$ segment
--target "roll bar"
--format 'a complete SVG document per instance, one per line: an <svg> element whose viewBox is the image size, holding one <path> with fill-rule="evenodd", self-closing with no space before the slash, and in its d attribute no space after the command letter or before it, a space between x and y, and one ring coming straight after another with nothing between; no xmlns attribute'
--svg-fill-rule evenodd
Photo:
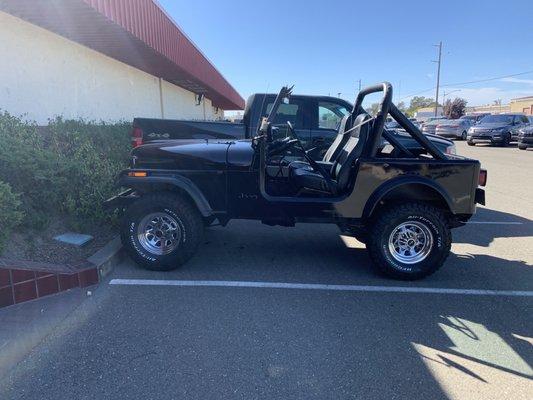
<svg viewBox="0 0 533 400"><path fill-rule="evenodd" d="M443 160L448 158L429 140L428 140L424 134L392 103L388 111L395 121L414 138L422 147L426 148L429 152L435 159L439 159Z"/></svg>
<svg viewBox="0 0 533 400"><path fill-rule="evenodd" d="M357 114L363 112L362 104L365 97L370 94L379 92L383 92L383 95L379 105L380 105L378 113L375 117L372 134L370 140L370 145L368 150L368 154L374 157L380 144L380 140L384 129L386 118L392 105L392 93L393 95L392 85L388 82L382 82L382 83L364 88L358 93L352 112L352 118L355 118Z"/></svg>

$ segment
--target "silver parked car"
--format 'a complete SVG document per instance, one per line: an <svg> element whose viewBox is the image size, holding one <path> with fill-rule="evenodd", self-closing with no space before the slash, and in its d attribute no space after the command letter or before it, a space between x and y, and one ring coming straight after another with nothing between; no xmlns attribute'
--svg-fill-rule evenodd
<svg viewBox="0 0 533 400"><path fill-rule="evenodd" d="M437 125L446 121L448 120L445 118L438 118L440 119L436 119L428 120L430 121L424 123L422 128L422 132L426 134L435 134Z"/></svg>
<svg viewBox="0 0 533 400"><path fill-rule="evenodd" d="M439 136L450 138L454 138L464 140L466 140L467 136L467 131L473 124L472 120L467 118L463 118L459 119L442 121L436 126L435 134Z"/></svg>

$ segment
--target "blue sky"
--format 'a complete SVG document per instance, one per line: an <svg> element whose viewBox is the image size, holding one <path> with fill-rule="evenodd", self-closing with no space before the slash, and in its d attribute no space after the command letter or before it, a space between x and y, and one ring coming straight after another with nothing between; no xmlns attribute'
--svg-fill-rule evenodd
<svg viewBox="0 0 533 400"><path fill-rule="evenodd" d="M437 53L434 44L443 41L443 55L441 83L453 85L441 89L446 91L461 90L449 95L464 97L473 105L490 103L499 98L505 102L514 97L533 95L533 3L526 1L355 1L274 0L266 1L220 1L160 0L161 4L244 98L256 91L276 91L283 84L295 84L295 93L337 95L353 101L359 78L366 85L388 79L394 86L396 101L402 99L408 103L409 95L432 89L420 94L433 97L435 82ZM531 73L514 77L467 85L455 85L459 83L525 72Z"/></svg>

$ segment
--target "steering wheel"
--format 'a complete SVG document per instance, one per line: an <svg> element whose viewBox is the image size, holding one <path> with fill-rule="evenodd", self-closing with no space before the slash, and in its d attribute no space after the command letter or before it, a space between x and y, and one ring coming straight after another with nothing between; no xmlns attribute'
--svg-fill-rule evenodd
<svg viewBox="0 0 533 400"><path fill-rule="evenodd" d="M287 122L289 133L289 135L284 138L273 141L269 146L269 154L270 156L284 153L285 152L296 145L300 146L303 149L302 145L296 134L294 129L291 123L288 120Z"/></svg>

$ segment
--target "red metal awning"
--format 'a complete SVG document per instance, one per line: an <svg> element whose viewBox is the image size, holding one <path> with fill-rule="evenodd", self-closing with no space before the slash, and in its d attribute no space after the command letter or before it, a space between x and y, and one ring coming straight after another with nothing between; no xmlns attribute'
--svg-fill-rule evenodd
<svg viewBox="0 0 533 400"><path fill-rule="evenodd" d="M118 60L198 94L203 94L212 101L214 106L224 109L244 109L244 100L213 65L181 30L157 3L151 0L0 0L0 10L7 12Z"/></svg>

